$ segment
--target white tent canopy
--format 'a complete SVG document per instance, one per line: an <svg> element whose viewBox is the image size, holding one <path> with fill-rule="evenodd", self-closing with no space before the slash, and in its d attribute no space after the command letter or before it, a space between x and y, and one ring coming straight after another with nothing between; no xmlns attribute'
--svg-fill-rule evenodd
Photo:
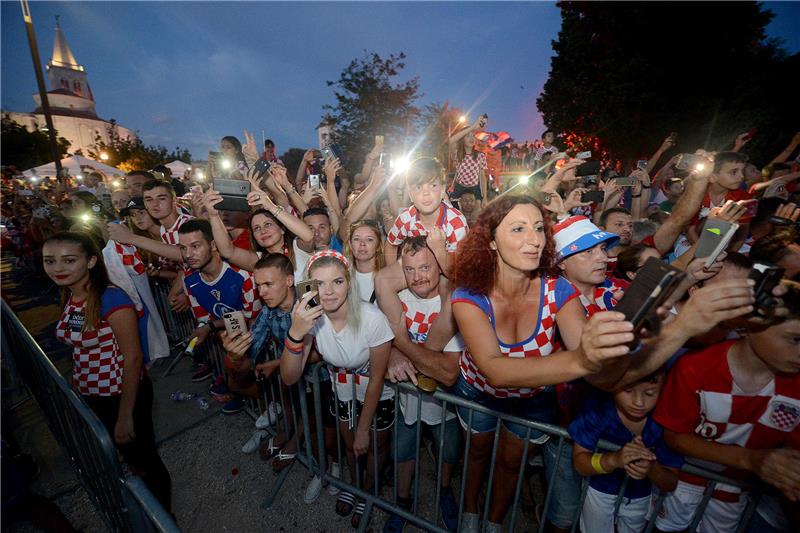
<svg viewBox="0 0 800 533"><path fill-rule="evenodd" d="M177 178L184 175L187 170L191 170L191 165L179 160L175 160L165 165L167 167L171 170L172 176Z"/></svg>
<svg viewBox="0 0 800 533"><path fill-rule="evenodd" d="M125 175L125 172L96 160L79 155L72 155L61 160L61 164L62 168L67 169L71 176L76 176L80 174L94 170L102 173L109 177L121 177ZM46 177L56 177L56 167L54 161L22 172L26 176L30 177L35 175L41 178Z"/></svg>

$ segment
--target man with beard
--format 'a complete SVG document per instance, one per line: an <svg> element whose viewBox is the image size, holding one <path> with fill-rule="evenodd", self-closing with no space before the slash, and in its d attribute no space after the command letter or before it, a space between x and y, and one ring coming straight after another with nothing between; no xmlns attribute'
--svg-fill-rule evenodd
<svg viewBox="0 0 800 533"><path fill-rule="evenodd" d="M189 269L184 274L184 289L190 299L192 310L198 325L190 337L197 338L198 344L203 342L209 334L225 327L222 315L234 311L241 310L247 320L251 320L261 308L261 303L256 290L252 274L230 265L220 257L213 239L213 234L209 221L202 219L193 219L184 223L178 230L179 246L185 263ZM228 389L221 375L210 389L210 394L220 400L228 395ZM223 412L229 414L241 411L244 405L240 397L234 395L223 408ZM201 381L213 375L212 370L206 365L206 372L197 372L192 381Z"/></svg>

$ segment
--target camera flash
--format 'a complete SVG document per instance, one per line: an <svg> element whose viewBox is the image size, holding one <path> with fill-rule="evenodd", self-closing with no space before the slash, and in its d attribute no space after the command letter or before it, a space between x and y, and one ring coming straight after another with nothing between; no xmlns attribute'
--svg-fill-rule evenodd
<svg viewBox="0 0 800 533"><path fill-rule="evenodd" d="M82 213L80 217L82 221L87 222L88 222L91 220L91 216L89 214L85 213Z"/></svg>
<svg viewBox="0 0 800 533"><path fill-rule="evenodd" d="M527 185L529 180L529 176L528 175L524 175L519 177L519 183L522 185Z"/></svg>
<svg viewBox="0 0 800 533"><path fill-rule="evenodd" d="M697 171L701 171L704 170L705 166L706 165L702 163L698 163L695 168Z"/></svg>
<svg viewBox="0 0 800 533"><path fill-rule="evenodd" d="M231 163L228 159L224 159L221 161L221 165L223 169L227 169L226 170L231 168Z"/></svg>

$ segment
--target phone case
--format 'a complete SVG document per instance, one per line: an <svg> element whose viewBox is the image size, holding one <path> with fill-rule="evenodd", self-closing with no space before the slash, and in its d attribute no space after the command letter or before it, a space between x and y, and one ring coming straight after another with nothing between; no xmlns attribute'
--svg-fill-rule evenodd
<svg viewBox="0 0 800 533"><path fill-rule="evenodd" d="M707 268L711 266L720 254L725 249L736 232L739 226L738 224L728 222L720 219L711 218L706 220L704 225L695 250L695 258L708 258L704 266Z"/></svg>
<svg viewBox="0 0 800 533"><path fill-rule="evenodd" d="M634 325L634 333L639 332L644 326L645 321L651 313L655 311L672 293L685 274L681 271L662 262L656 258L650 258L638 272L633 282L626 291L614 310L625 314L626 319Z"/></svg>
<svg viewBox="0 0 800 533"><path fill-rule="evenodd" d="M216 191L219 192L223 199L221 203L216 206L216 210L243 211L249 211L250 208L247 202L247 196L251 190L251 186L249 182L242 180L223 179L219 178L214 180L213 184Z"/></svg>
<svg viewBox="0 0 800 533"><path fill-rule="evenodd" d="M241 334L248 332L247 323L242 311L231 311L233 312L223 314L223 319L228 337L233 338Z"/></svg>

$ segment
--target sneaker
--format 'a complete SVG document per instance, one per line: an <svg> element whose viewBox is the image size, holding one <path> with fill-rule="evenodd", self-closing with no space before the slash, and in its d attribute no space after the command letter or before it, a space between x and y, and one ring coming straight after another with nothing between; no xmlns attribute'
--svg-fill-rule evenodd
<svg viewBox="0 0 800 533"><path fill-rule="evenodd" d="M400 533L404 530L407 520L401 516L391 513L384 526L383 531L385 533Z"/></svg>
<svg viewBox="0 0 800 533"><path fill-rule="evenodd" d="M309 483L307 488L305 492L304 499L305 503L310 504L314 503L318 498L321 492L322 486L322 481L321 477L315 475Z"/></svg>
<svg viewBox="0 0 800 533"><path fill-rule="evenodd" d="M224 377L220 375L217 378L214 384L209 388L209 392L211 396L215 397L228 395L230 392L224 380Z"/></svg>
<svg viewBox="0 0 800 533"><path fill-rule="evenodd" d="M478 533L480 530L480 518L478 514L464 512L462 515L461 529L459 530L463 533Z"/></svg>
<svg viewBox="0 0 800 533"><path fill-rule="evenodd" d="M223 406L222 411L225 414L235 414L241 412L244 408L245 404L242 398L238 397L235 397L228 402Z"/></svg>
<svg viewBox="0 0 800 533"><path fill-rule="evenodd" d="M282 409L280 403L276 402L271 402L266 411L259 416L255 423L256 428L261 429L265 429L277 423L282 413Z"/></svg>
<svg viewBox="0 0 800 533"><path fill-rule="evenodd" d="M213 372L211 368L207 365L202 365L196 373L192 375L191 382L200 382L213 377Z"/></svg>
<svg viewBox="0 0 800 533"><path fill-rule="evenodd" d="M441 518L447 530L455 532L458 528L458 506L455 500L452 489L442 489L440 493L439 505L441 513Z"/></svg>
<svg viewBox="0 0 800 533"><path fill-rule="evenodd" d="M341 468L339 463L334 462L330 464L329 472L332 477L339 479L341 479ZM333 496L338 495L340 491L339 487L332 483L330 483L328 487L328 493Z"/></svg>
<svg viewBox="0 0 800 533"><path fill-rule="evenodd" d="M262 440L268 436L268 432L263 430L256 430L252 435L248 441L244 444L242 448L242 452L248 454L255 452L259 447Z"/></svg>
<svg viewBox="0 0 800 533"><path fill-rule="evenodd" d="M502 524L495 523L491 522L487 522L486 528L484 529L484 533L503 533L503 528Z"/></svg>

